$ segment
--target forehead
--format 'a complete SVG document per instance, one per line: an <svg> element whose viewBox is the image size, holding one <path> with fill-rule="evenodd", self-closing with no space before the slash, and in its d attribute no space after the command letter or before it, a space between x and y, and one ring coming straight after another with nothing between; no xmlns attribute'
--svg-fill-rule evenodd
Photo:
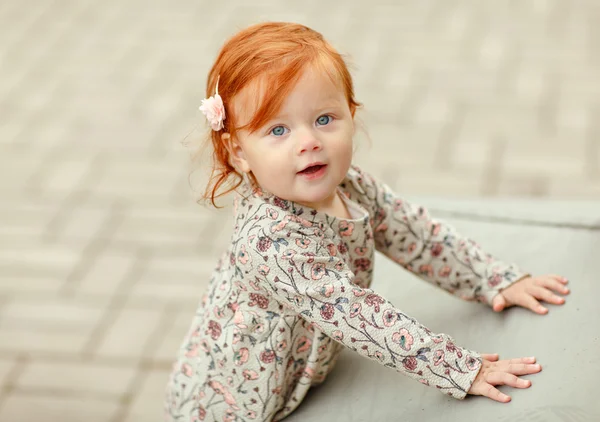
<svg viewBox="0 0 600 422"><path fill-rule="evenodd" d="M286 100L300 100L308 105L336 99L346 98L341 83L327 73L311 67L307 67L302 73L294 88Z"/></svg>
<svg viewBox="0 0 600 422"><path fill-rule="evenodd" d="M335 76L331 76L327 70L315 65L308 65L300 73L298 79L284 99L279 110L275 110L273 114L269 119L275 118L284 109L292 104L303 106L307 108L318 107L324 103L345 102L345 95L341 81ZM236 120L236 125L245 125L252 119L263 104L278 93L272 91L273 83L268 76L260 76L255 79L234 97L232 105Z"/></svg>

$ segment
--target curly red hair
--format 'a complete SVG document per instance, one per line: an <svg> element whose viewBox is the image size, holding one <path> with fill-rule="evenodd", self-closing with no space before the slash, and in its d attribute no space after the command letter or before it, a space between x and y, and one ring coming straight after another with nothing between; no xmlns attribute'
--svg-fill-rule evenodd
<svg viewBox="0 0 600 422"><path fill-rule="evenodd" d="M287 95L291 92L306 66L311 65L327 73L331 79L343 89L352 115L360 105L355 99L352 78L343 57L326 41L320 33L300 24L280 22L268 22L251 26L237 33L225 43L208 75L207 86L207 97L214 95L217 82L219 93L224 103L226 117L223 128L219 131L211 131L208 141L213 143L213 167L203 198L217 208L216 199L236 189L243 181L243 176L230 164L230 153L221 135L227 133L232 137L236 136L237 131L245 129L251 132L258 130L278 113ZM232 102L243 90L259 79L262 87L270 87L262 90L256 111L250 121L244 126L235 127L236 117ZM225 186L225 191L218 193Z"/></svg>

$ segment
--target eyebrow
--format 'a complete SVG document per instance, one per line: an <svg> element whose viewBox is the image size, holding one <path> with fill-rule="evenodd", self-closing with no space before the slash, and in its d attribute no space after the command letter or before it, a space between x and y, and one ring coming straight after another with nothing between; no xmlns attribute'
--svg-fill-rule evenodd
<svg viewBox="0 0 600 422"><path fill-rule="evenodd" d="M343 106L342 105L339 100L333 99L329 99L325 101L324 101L321 106L314 109L314 111L321 111L327 109L339 107ZM269 123L273 121L279 120L283 120L289 118L288 114L278 114L268 121Z"/></svg>
<svg viewBox="0 0 600 422"><path fill-rule="evenodd" d="M323 106L318 108L317 110L322 110L322 109L338 107L342 106L342 105L338 99L328 99L322 103L324 104Z"/></svg>

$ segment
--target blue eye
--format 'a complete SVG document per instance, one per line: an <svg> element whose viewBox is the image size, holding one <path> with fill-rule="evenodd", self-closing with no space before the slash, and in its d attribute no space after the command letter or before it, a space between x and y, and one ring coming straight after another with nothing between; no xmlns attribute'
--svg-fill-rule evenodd
<svg viewBox="0 0 600 422"><path fill-rule="evenodd" d="M326 125L331 122L332 119L331 116L327 115L322 115L317 119L317 123L320 125Z"/></svg>
<svg viewBox="0 0 600 422"><path fill-rule="evenodd" d="M281 136L285 134L285 128L282 126L277 126L273 128L270 133L274 135L275 136Z"/></svg>

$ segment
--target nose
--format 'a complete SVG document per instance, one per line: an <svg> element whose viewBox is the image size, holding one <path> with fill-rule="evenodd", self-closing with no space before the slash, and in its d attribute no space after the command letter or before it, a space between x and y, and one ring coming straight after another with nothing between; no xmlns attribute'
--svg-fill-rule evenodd
<svg viewBox="0 0 600 422"><path fill-rule="evenodd" d="M298 146L298 154L300 155L312 151L318 151L322 149L322 144L318 137L314 136L312 132L308 131L300 135L300 140Z"/></svg>

